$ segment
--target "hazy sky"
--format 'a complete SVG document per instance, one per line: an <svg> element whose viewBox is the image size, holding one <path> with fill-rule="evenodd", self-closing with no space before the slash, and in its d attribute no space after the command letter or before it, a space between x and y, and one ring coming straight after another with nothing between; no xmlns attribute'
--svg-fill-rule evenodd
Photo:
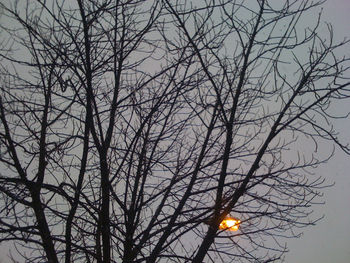
<svg viewBox="0 0 350 263"><path fill-rule="evenodd" d="M335 157L328 163L317 169L316 173L326 178L328 183L335 183L335 185L325 191L324 200L327 204L314 207L315 213L315 217L324 215L324 219L315 226L304 229L304 234L300 239L288 240L288 246L290 251L286 256L285 263L350 263L350 161L350 157L337 150ZM328 0L323 7L323 20L332 23L335 33L335 39L340 40L346 37L350 37L350 0ZM342 135L343 141L350 141L350 118L346 121L342 120L336 123L336 127ZM346 110L350 110L350 100L336 106ZM314 16L309 19L316 19L317 12ZM350 51L349 49L347 55L349 56Z"/></svg>
<svg viewBox="0 0 350 263"><path fill-rule="evenodd" d="M325 191L324 200L327 204L314 207L315 214L326 216L316 226L305 229L304 234L300 239L289 240L288 245L290 251L286 256L285 263L350 263L350 157L337 150L335 157L327 164L319 168L316 172L326 178L329 183L335 182L335 186L330 188ZM350 0L328 0L323 7L323 19L333 24L335 34L334 36L337 41L346 37L350 38ZM350 118L346 121L343 120L336 123L336 128L341 132L343 140L350 142ZM336 105L346 110L350 111L350 99L341 105ZM349 56L350 50L347 50L345 55Z"/></svg>

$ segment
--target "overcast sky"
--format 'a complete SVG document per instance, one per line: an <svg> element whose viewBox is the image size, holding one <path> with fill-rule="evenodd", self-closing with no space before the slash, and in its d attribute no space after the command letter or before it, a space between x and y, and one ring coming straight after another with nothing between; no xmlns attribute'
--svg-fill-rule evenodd
<svg viewBox="0 0 350 263"><path fill-rule="evenodd" d="M329 183L335 182L334 186L326 190L324 197L325 205L319 206L314 209L316 214L326 216L316 226L305 229L303 236L299 239L289 240L288 245L290 251L286 256L285 263L350 263L350 161L350 157L337 150L335 158L325 165L319 168L316 172L325 177ZM350 37L350 0L328 0L323 7L323 19L333 24L335 35L335 39L339 40L345 37ZM350 142L350 118L346 121L343 120L336 123L336 127L341 132L343 140ZM350 100L341 105L337 105L337 107L350 111ZM346 50L344 55L349 56L350 50Z"/></svg>
<svg viewBox="0 0 350 263"><path fill-rule="evenodd" d="M304 229L304 234L300 239L288 240L288 246L290 251L286 256L285 263L350 263L350 161L350 157L338 150L335 156L331 161L319 168L316 172L326 178L328 183L335 183L335 185L325 191L324 200L327 204L314 207L316 217L324 215L324 219L315 226ZM324 4L323 15L323 20L332 23L335 33L335 39L340 40L346 37L350 37L350 0L329 0ZM336 123L336 127L342 135L343 141L350 141L350 118L346 121L342 120ZM350 100L336 106L346 110L350 110ZM315 19L317 14L315 11L315 17L310 17L310 19Z"/></svg>

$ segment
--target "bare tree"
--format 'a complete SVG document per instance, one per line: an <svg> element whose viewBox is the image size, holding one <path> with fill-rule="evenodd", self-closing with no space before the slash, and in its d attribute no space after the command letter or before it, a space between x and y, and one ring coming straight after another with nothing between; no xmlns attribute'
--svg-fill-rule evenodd
<svg viewBox="0 0 350 263"><path fill-rule="evenodd" d="M315 167L327 161L334 152L324 152L335 144L349 154L350 149L339 141L331 121L342 116L333 116L329 106L349 97L349 59L337 53L349 42L334 43L332 26L321 22L321 13L308 28L303 27L305 16L321 4L308 1L263 1L208 0L204 1L166 0L80 0L74 1L38 0L2 4L1 82L0 113L0 189L2 197L0 204L0 241L13 243L26 262L196 262L278 262L286 249L283 238L296 236L294 230L315 223L310 216L310 205L318 201L325 181L312 173ZM238 231L232 232L220 228L220 223L229 215L239 218L241 223ZM328 34L318 33L326 27Z"/></svg>

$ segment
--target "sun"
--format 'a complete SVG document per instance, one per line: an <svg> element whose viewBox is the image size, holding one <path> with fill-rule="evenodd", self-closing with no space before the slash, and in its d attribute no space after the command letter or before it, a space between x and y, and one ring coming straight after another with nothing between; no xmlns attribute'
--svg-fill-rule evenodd
<svg viewBox="0 0 350 263"><path fill-rule="evenodd" d="M220 223L219 228L220 229L232 231L236 231L240 228L239 227L241 221L235 218L234 218L229 217L225 219Z"/></svg>

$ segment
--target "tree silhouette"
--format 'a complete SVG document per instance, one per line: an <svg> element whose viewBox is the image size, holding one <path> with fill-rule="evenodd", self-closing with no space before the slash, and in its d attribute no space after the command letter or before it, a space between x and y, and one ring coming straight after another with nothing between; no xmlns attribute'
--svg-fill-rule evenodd
<svg viewBox="0 0 350 263"><path fill-rule="evenodd" d="M18 254L30 262L232 262L272 262L280 259L287 248L280 242L284 237L296 237L294 230L315 223L310 217L310 205L318 201L325 180L313 174L314 168L332 158L332 146L336 145L349 154L350 149L339 141L331 119L343 117L331 115L330 105L349 97L349 59L337 53L349 42L334 43L332 25L321 23L321 15L305 28L305 18L322 3L306 1L263 1L208 0L204 1L166 0L80 0L74 1L38 0L3 3L1 52L0 149L0 242L13 242ZM239 231L231 231L219 228L221 221L230 215L240 219Z"/></svg>

